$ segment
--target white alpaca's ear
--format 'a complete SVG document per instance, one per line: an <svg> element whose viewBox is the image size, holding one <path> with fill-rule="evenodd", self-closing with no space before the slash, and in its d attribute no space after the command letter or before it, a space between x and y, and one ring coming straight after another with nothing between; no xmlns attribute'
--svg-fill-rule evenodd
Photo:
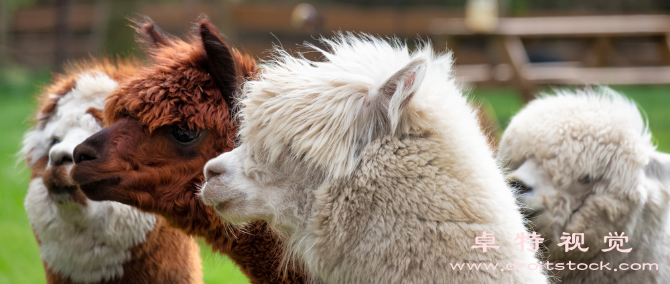
<svg viewBox="0 0 670 284"><path fill-rule="evenodd" d="M645 175L650 178L660 181L662 183L670 182L670 155L665 153L657 152L653 152L650 158L649 164L645 168Z"/></svg>
<svg viewBox="0 0 670 284"><path fill-rule="evenodd" d="M380 87L378 97L385 102L388 102L388 113L393 131L397 128L402 112L414 95L425 77L427 66L427 60L423 58L417 58L410 62L403 68L394 74Z"/></svg>

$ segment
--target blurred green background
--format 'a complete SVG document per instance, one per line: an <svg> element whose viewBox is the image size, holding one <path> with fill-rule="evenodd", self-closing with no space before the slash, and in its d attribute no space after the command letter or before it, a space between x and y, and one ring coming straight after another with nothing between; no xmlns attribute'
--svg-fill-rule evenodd
<svg viewBox="0 0 670 284"><path fill-rule="evenodd" d="M489 113L499 132L507 126L511 117L523 106L530 89L533 93L555 87L575 87L567 84L591 84L577 76L576 80L541 82L529 88L516 80L514 65L495 44L501 34L469 30L463 26L464 21L478 14L472 3L491 2L495 4L495 18L536 17L538 26L545 23L542 17L582 17L605 16L610 18L580 18L595 22L600 20L631 23L631 18L616 18L628 15L644 15L633 20L646 26L661 26L660 30L644 34L618 34L616 30L588 35L534 36L518 40L524 52L522 65L558 68L568 75L588 69L586 74L594 74L590 68L623 68L618 77L604 78L607 83L620 84L619 80L649 82L649 77L670 83L670 29L669 20L670 0L619 0L597 1L569 0L313 0L303 1L279 0L27 0L0 0L0 129L6 138L0 140L0 283L44 283L45 279L37 245L29 226L23 203L27 189L29 172L17 156L23 134L31 125L30 119L36 108L35 98L41 88L50 82L52 72L60 72L63 65L91 56L143 56L143 52L135 43L129 19L148 14L164 31L184 38L201 12L207 14L233 45L259 58L265 58L273 44L281 45L290 51L300 50L297 45L306 41L314 43L319 35L332 35L333 31L358 31L383 36L397 36L411 44L418 37L432 40L437 51L442 51L447 47L454 52L457 79L464 87L474 103L492 106ZM670 85L652 84L648 85L617 85L612 87L634 100L647 115L655 143L661 151L670 153ZM213 254L201 241L205 283L247 283L246 279L228 258ZM638 70L645 70L649 76L639 76Z"/></svg>

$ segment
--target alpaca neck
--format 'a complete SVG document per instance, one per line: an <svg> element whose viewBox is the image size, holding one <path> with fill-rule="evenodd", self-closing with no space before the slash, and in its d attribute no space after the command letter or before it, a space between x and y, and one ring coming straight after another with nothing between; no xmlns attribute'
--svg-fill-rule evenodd
<svg viewBox="0 0 670 284"><path fill-rule="evenodd" d="M90 201L85 205L73 202L55 202L45 186L41 178L36 178L31 181L25 201L25 205L31 225L40 245L41 256L47 268L56 273L77 282L88 283L111 279L123 276L123 264L131 258L130 250L133 246L145 242L147 233L153 230L156 223L155 215L140 212L128 206L113 202L98 202Z"/></svg>
<svg viewBox="0 0 670 284"><path fill-rule="evenodd" d="M635 214L631 214L629 221L631 225L626 228L631 232L624 232L628 237L628 242L621 248L634 248L630 253L625 253L613 254L618 256L622 262L633 262L629 260L632 257L641 261L650 262L665 263L670 255L667 249L668 237L670 232L669 211L667 205L670 200L670 196L663 192L663 186L654 181L644 180L639 187L645 188L649 195L644 203L635 208L630 209L635 210ZM661 246L656 244L661 242Z"/></svg>
<svg viewBox="0 0 670 284"><path fill-rule="evenodd" d="M670 224L669 213L667 206L670 196L662 192L663 191L655 181L643 180L637 186L640 191L646 191L648 195L643 203L634 203L627 199L619 202L628 202L617 206L626 208L627 212L622 213L625 217L612 220L593 219L585 221L591 224L606 224L610 222L616 223L618 227L606 227L599 230L597 234L597 241L600 246L588 248L590 253L594 249L596 254L583 259L567 256L556 257L554 262L567 262L571 260L575 262L600 262L611 263L615 269L621 263L657 263L660 268L667 265L670 252L667 248L670 241L668 237ZM604 253L601 249L609 249L610 245L605 243L603 238L611 232L619 234L623 232L628 239L619 249L633 249L627 253L620 252L615 249ZM633 279L642 275L646 277L657 277L656 271L646 271L640 270L640 272L630 272L623 277L632 277ZM589 273L598 276L606 272L600 271L563 271L564 274L579 277L585 273ZM646 282L640 279L640 283Z"/></svg>
<svg viewBox="0 0 670 284"><path fill-rule="evenodd" d="M264 222L254 222L240 229L226 223L218 216L212 207L205 205L198 197L192 196L194 202L190 202L191 208L178 210L172 212L189 212L184 214L170 214L169 220L175 226L182 229L187 234L204 238L205 242L212 247L213 251L226 255L239 266L241 270L249 279L253 283L303 283L302 274L291 269L283 276L280 270L281 243L272 233Z"/></svg>
<svg viewBox="0 0 670 284"><path fill-rule="evenodd" d="M489 182L473 173L462 173L451 170L460 163L451 162L441 150L437 142L417 136L409 136L400 138L389 137L373 141L361 155L361 162L350 179L324 186L313 191L317 210L309 226L291 236L291 254L300 256L311 272L331 283L381 283L400 282L417 283L436 282L493 283L476 274L460 274L447 268L450 263L482 261L484 255L470 247L483 230L495 234L500 250L485 256L492 263L520 262L524 263L537 262L532 252L520 252L512 243L516 233L525 231L520 214L516 210L511 192L500 196L489 194L481 184L504 188L503 180ZM541 272L525 270L496 275L500 283L547 283Z"/></svg>

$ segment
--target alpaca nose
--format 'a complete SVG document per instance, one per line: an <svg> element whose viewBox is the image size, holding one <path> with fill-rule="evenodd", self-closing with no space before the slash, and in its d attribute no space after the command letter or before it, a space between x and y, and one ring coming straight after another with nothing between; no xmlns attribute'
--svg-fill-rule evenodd
<svg viewBox="0 0 670 284"><path fill-rule="evenodd" d="M96 151L92 147L88 145L84 142L76 147L73 154L75 164L78 164L84 161L88 161L97 159L97 155Z"/></svg>
<svg viewBox="0 0 670 284"><path fill-rule="evenodd" d="M67 163L73 163L72 152L72 150L69 146L68 149L64 147L60 147L58 148L52 148L49 154L49 157L52 165L56 167L60 166Z"/></svg>
<svg viewBox="0 0 670 284"><path fill-rule="evenodd" d="M204 169L205 179L209 183L210 179L225 173L224 169L215 165L211 163L207 163Z"/></svg>

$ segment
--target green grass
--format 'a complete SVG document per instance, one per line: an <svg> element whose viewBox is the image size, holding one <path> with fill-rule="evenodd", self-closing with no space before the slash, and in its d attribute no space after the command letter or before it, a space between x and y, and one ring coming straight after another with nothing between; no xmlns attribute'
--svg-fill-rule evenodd
<svg viewBox="0 0 670 284"><path fill-rule="evenodd" d="M22 136L30 124L27 119L33 112L35 107L33 98L38 86L48 83L49 77L45 72L34 74L17 69L10 72L0 70L0 128L4 137L0 142L0 229L0 279L0 283L44 283L44 274L37 245L30 229L23 205L23 200L26 193L29 173L23 164L16 164L16 153L19 149ZM637 102L647 115L654 138L661 151L670 152L670 96L670 86L628 86L616 88ZM228 258L212 253L210 249L201 242L204 274L206 283L247 283L246 279ZM497 89L475 89L472 93L474 101L486 101L491 104L502 127L506 126L511 118L522 106L522 102L513 90Z"/></svg>
<svg viewBox="0 0 670 284"><path fill-rule="evenodd" d="M650 129L653 136L653 140L659 151L670 153L670 85L638 85L633 86L613 86L612 88L635 101L642 111L647 117ZM512 89L475 89L470 92L472 99L477 102L486 101L493 107L495 114L503 129L508 125L511 119L523 106L523 102L517 92Z"/></svg>
<svg viewBox="0 0 670 284"><path fill-rule="evenodd" d="M18 69L17 72L5 72L0 80L0 128L5 139L0 139L0 226L1 230L0 235L0 283L39 283L44 282L44 274L36 243L28 223L27 216L23 207L23 200L27 188L29 173L21 163L17 165L15 153L19 150L21 139L27 127L28 114L32 112L34 107L30 95L35 93L35 85L44 83L49 77L43 74L31 80Z"/></svg>

